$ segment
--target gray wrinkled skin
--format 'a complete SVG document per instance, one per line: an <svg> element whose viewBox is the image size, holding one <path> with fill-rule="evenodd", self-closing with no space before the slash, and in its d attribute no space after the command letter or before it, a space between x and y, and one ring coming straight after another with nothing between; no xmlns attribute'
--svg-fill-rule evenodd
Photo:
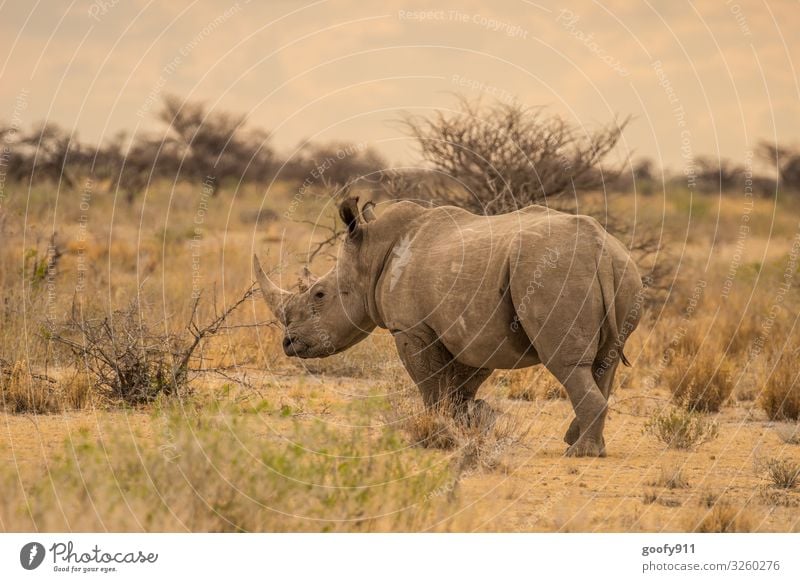
<svg viewBox="0 0 800 582"><path fill-rule="evenodd" d="M405 368L420 390L426 406L433 407L444 400L455 404L455 412L475 409L477 390L494 369L513 369L542 364L564 385L576 415L565 437L569 456L605 456L603 430L609 393L625 342L639 322L642 281L626 248L591 217L566 214L535 205L503 216L477 216L456 207L426 208L411 202L392 202L377 219L369 202L359 214L357 199L350 198L340 206L340 215L348 228L347 240L341 245L337 267L300 293L290 294L271 283L254 256L254 267L266 302L285 328L284 351L288 356L315 359L344 351L369 335L377 327L390 330Z"/></svg>

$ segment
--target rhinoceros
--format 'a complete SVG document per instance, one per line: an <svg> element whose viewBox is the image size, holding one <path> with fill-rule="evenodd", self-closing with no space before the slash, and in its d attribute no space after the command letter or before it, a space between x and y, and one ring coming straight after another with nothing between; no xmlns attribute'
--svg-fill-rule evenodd
<svg viewBox="0 0 800 582"><path fill-rule="evenodd" d="M642 280L625 246L591 217L564 213L536 205L503 215L480 216L453 206L428 207L409 201L389 202L378 217L371 201L359 210L358 197L349 197L339 205L339 214L347 229L334 269L302 290L291 294L270 281L254 254L253 265L264 299L284 328L283 349L288 357L321 358L349 349L380 327L392 333L400 359L430 409L446 402L456 416L483 403L475 394L494 369L520 369L542 363L564 387L576 414L565 436L567 456L606 456L603 432L609 394L619 362L628 363L623 354L624 344L639 322Z"/></svg>

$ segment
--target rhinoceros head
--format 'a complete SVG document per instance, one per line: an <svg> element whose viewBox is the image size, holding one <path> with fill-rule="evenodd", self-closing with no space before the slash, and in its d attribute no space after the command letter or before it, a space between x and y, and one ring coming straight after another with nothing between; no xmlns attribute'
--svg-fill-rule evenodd
<svg viewBox="0 0 800 582"><path fill-rule="evenodd" d="M311 281L307 287L296 293L287 292L272 282L261 267L258 259L254 254L254 268L265 302L284 327L283 351L289 356L304 358L321 358L346 350L369 335L375 326L368 312L366 295L369 291L370 278L366 270L368 264L364 232L364 226L375 218L371 203L367 203L360 215L358 209L358 198L348 198L339 207L340 216L347 227L347 237L340 247L337 266L319 279Z"/></svg>

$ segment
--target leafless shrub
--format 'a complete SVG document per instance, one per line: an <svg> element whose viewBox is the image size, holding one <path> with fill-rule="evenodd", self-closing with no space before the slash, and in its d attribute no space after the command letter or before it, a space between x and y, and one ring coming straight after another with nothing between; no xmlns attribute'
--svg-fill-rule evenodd
<svg viewBox="0 0 800 582"><path fill-rule="evenodd" d="M698 447L702 444L714 439L718 433L718 425L712 420L707 419L703 414L694 411L677 408L669 408L655 413L645 424L643 432L651 434L664 443L670 448L686 450Z"/></svg>
<svg viewBox="0 0 800 582"><path fill-rule="evenodd" d="M111 399L136 405L152 402L159 394L174 395L185 382L185 377L173 362L172 354L181 351L177 337L153 332L143 317L138 301L134 300L126 309L116 311L107 317L93 319L86 317L75 307L63 330L53 334L52 339L67 346L75 356L80 358L89 372L95 379L95 384Z"/></svg>
<svg viewBox="0 0 800 582"><path fill-rule="evenodd" d="M423 204L429 204L431 200L430 192L435 190L447 182L433 172L423 169L404 169L385 169L381 171L380 177L376 180L378 187L373 189L372 200L384 199L393 200L410 200Z"/></svg>
<svg viewBox="0 0 800 582"><path fill-rule="evenodd" d="M309 245L309 250L300 258L307 269L317 256L324 256L333 257L336 246L346 232L346 228L333 218L330 226L326 226L318 222L308 221L301 221L309 224L313 227L315 231L322 232L324 238Z"/></svg>
<svg viewBox="0 0 800 582"><path fill-rule="evenodd" d="M618 171L602 167L602 163L617 143L630 118L616 120L607 126L592 130L574 126L557 115L548 115L543 108L530 108L517 104L496 103L488 108L461 98L459 110L453 113L438 112L430 118L408 116L402 121L407 133L416 140L423 158L436 174L450 178L452 182L446 187L437 187L428 194L435 203L453 204L480 214L501 214L536 203L543 203L566 192L575 192L599 187Z"/></svg>
<svg viewBox="0 0 800 582"><path fill-rule="evenodd" d="M66 347L86 368L95 384L108 399L134 405L146 404L161 396L175 396L183 394L188 390L190 376L200 370L194 366L202 343L219 332L232 312L253 294L252 286L240 299L221 311L217 311L209 323L202 325L197 322L200 297L193 302L191 315L183 333L158 332L149 320L149 315L138 300L134 300L124 309L115 311L108 316L93 318L85 316L77 305L73 305L71 316L61 328L52 332L49 339Z"/></svg>

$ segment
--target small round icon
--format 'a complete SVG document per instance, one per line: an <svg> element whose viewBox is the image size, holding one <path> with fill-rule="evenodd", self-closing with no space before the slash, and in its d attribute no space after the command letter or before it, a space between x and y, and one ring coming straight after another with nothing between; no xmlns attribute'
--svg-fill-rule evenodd
<svg viewBox="0 0 800 582"><path fill-rule="evenodd" d="M40 566L45 557L45 549L43 545L37 542L29 542L23 546L20 552L20 562L23 568L27 570L33 570Z"/></svg>

